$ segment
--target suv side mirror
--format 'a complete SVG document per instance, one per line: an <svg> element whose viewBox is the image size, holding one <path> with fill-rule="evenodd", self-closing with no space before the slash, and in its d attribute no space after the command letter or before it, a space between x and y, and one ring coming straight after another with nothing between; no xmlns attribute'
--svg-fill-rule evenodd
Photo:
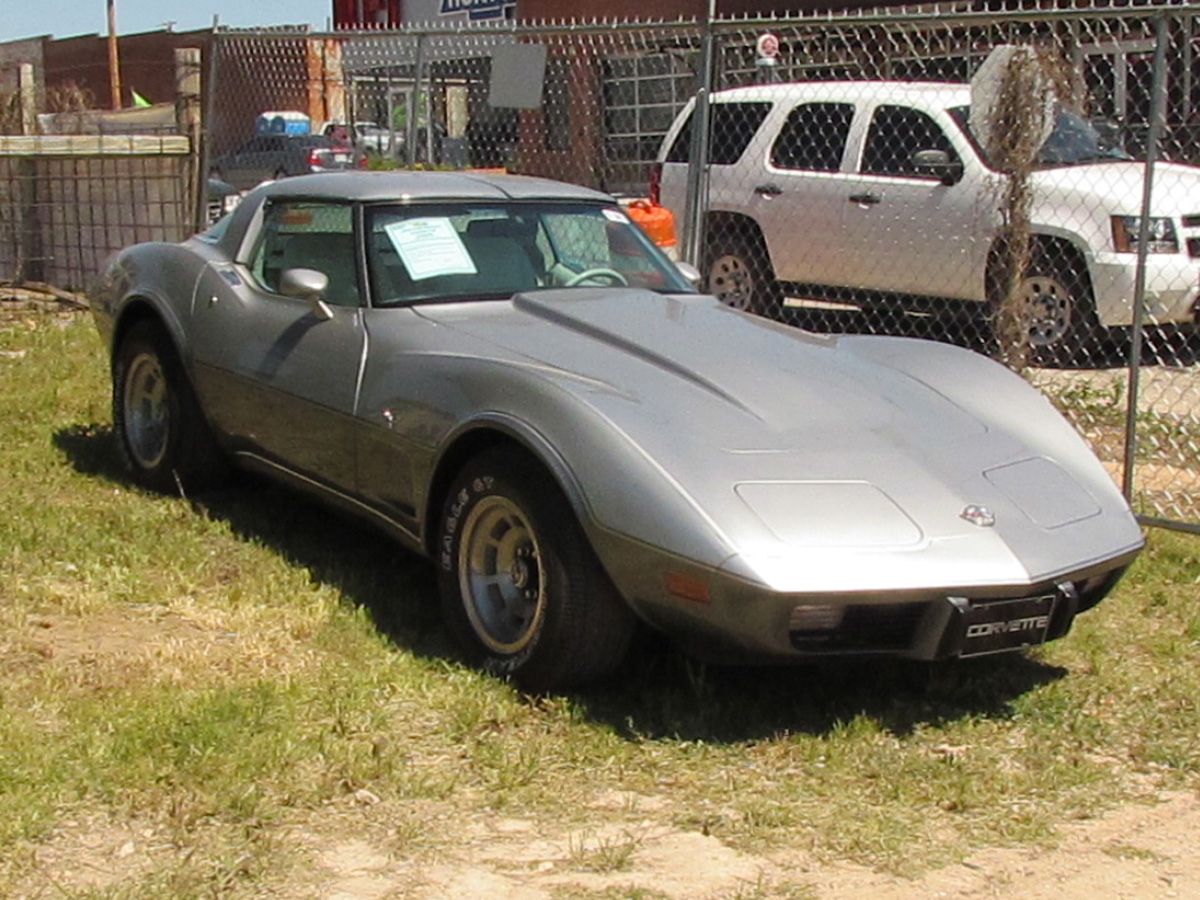
<svg viewBox="0 0 1200 900"><path fill-rule="evenodd" d="M952 160L946 151L938 149L926 149L914 152L910 158L910 163L915 173L922 176L937 178L943 185L950 186L955 184L963 178L963 167L960 161Z"/></svg>

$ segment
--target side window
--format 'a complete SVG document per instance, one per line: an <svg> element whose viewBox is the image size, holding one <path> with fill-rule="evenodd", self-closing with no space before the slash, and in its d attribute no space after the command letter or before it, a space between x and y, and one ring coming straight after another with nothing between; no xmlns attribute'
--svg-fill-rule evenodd
<svg viewBox="0 0 1200 900"><path fill-rule="evenodd" d="M324 298L329 304L358 307L360 300L354 248L352 207L345 205L332 205L308 203L277 203L267 210L265 224L251 263L252 274L260 286L273 293L278 293L281 273L289 268L307 268L323 272L330 281Z"/></svg>
<svg viewBox="0 0 1200 900"><path fill-rule="evenodd" d="M810 171L837 172L840 168L854 111L853 104L835 103L810 103L797 106L788 116L771 150L771 163L778 168Z"/></svg>
<svg viewBox="0 0 1200 900"><path fill-rule="evenodd" d="M861 167L862 173L915 177L920 177L912 164L912 155L918 151L933 149L945 151L952 162L959 159L948 139L931 117L921 111L907 107L893 106L880 106L875 110L868 134Z"/></svg>
<svg viewBox="0 0 1200 900"><path fill-rule="evenodd" d="M719 165L729 165L737 162L770 111L771 105L765 102L753 102L737 103L712 103L709 110L711 142L709 152L709 163ZM665 160L674 163L685 163L690 160L691 138L693 118L689 117L678 134Z"/></svg>

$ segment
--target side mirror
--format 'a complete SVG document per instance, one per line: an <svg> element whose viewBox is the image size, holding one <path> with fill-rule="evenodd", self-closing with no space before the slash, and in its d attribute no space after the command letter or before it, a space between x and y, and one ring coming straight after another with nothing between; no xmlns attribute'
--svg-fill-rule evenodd
<svg viewBox="0 0 1200 900"><path fill-rule="evenodd" d="M324 322L334 317L332 311L323 299L328 288L329 278L323 273L314 269L300 268L291 268L283 271L280 276L279 292L285 296L307 300L315 316Z"/></svg>
<svg viewBox="0 0 1200 900"><path fill-rule="evenodd" d="M963 178L963 167L961 162L956 160L952 161L946 151L938 149L927 149L914 152L909 159L915 173L922 176L936 178L944 185L952 186Z"/></svg>
<svg viewBox="0 0 1200 900"><path fill-rule="evenodd" d="M675 264L677 269L688 282L699 291L703 276L697 267L685 261L677 261Z"/></svg>

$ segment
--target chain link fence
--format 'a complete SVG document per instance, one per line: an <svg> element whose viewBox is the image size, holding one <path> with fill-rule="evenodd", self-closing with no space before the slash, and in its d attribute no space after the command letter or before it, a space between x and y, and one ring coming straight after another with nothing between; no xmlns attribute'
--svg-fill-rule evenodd
<svg viewBox="0 0 1200 900"><path fill-rule="evenodd" d="M212 45L203 155L210 177L238 191L266 178L346 167L507 170L597 187L638 206L650 200L670 211L678 243L668 249L699 267L707 289L733 305L816 331L926 336L1002 357L1040 387L1079 427L1147 520L1200 529L1196 456L1200 392L1192 327L1200 282L1200 39L1191 7L1153 5L994 12L963 5L933 10L713 22L533 24L328 34L219 30ZM984 66L994 49L1007 46L1031 67L1016 89Z"/></svg>

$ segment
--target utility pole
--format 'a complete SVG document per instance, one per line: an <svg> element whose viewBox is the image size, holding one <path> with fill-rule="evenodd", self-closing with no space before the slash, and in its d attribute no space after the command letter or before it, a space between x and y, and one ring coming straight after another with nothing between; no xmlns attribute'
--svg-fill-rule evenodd
<svg viewBox="0 0 1200 900"><path fill-rule="evenodd" d="M108 44L108 52L111 100L111 108L119 111L122 107L117 35L115 0L107 0Z"/></svg>

